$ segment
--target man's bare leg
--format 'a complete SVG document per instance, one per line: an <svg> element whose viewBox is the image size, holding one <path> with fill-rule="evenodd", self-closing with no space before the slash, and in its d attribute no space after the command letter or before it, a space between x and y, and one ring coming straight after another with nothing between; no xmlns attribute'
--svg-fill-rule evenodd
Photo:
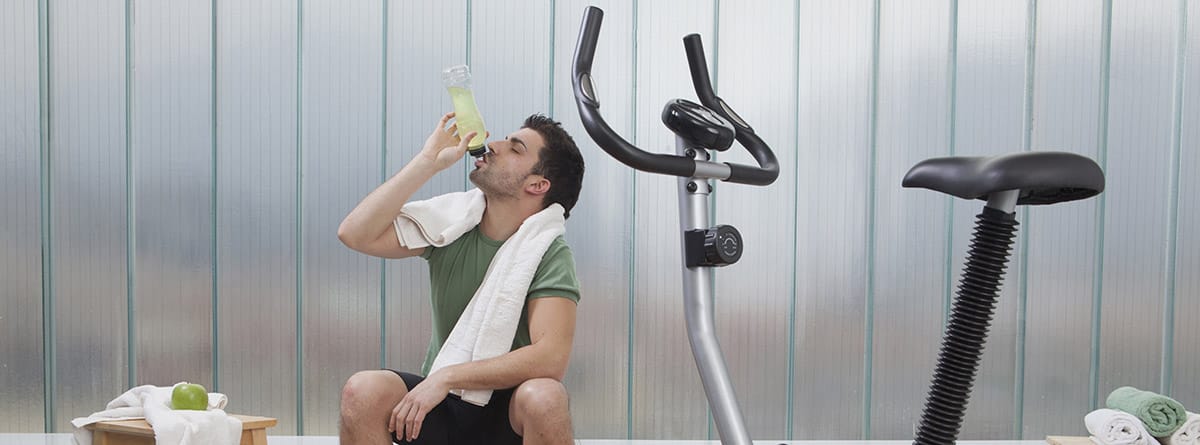
<svg viewBox="0 0 1200 445"><path fill-rule="evenodd" d="M391 444L391 435L388 429L388 423L393 409L407 393L407 388L400 376L390 371L376 370L358 372L351 377L344 386L341 396L340 414L340 443L344 445L380 445Z"/></svg>
<svg viewBox="0 0 1200 445"><path fill-rule="evenodd" d="M523 437L523 445L569 445L573 443L573 437L567 391L561 383L552 379L540 378L523 382L514 392L510 405L509 416L513 430Z"/></svg>

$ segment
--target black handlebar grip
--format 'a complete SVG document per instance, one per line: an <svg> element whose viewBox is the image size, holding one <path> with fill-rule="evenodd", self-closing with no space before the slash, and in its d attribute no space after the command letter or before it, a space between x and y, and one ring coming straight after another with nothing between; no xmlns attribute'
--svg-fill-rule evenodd
<svg viewBox="0 0 1200 445"><path fill-rule="evenodd" d="M737 164L729 164L731 171L730 177L725 181L755 185L769 185L778 177L779 167L774 154L766 143L759 138L751 127L719 97L713 91L700 34L690 34L683 39L695 91L702 104L728 120L736 127L736 140L744 146L759 164L759 167Z"/></svg>
<svg viewBox="0 0 1200 445"><path fill-rule="evenodd" d="M573 69L574 76L572 81L575 85L577 100L580 96L580 87L583 86L583 98L594 106L599 107L598 99L595 95L594 87L591 82L590 75L595 49L603 19L603 10L593 6L586 9L576 47ZM585 82L580 82L582 74Z"/></svg>
<svg viewBox="0 0 1200 445"><path fill-rule="evenodd" d="M586 9L577 43L573 66L573 85L576 101L584 127L595 142L610 155L626 165L642 171L686 177L692 176L695 171L695 160L680 156L650 153L640 149L623 139L606 123L599 111L599 103L590 72L603 17L603 11L596 7L592 6Z"/></svg>
<svg viewBox="0 0 1200 445"><path fill-rule="evenodd" d="M706 60L700 35L693 33L684 37L683 41L693 83L698 97L705 106L716 111L721 112L709 104L716 102L716 96L712 87Z"/></svg>

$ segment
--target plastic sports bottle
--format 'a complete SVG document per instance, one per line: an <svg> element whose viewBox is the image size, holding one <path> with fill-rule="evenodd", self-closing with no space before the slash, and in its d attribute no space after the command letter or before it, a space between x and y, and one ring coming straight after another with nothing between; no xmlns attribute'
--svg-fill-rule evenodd
<svg viewBox="0 0 1200 445"><path fill-rule="evenodd" d="M485 145L486 134L483 120L479 113L471 88L471 75L469 67L465 65L457 65L445 69L442 73L443 82L450 94L456 117L457 131L460 136L475 131L476 135L468 144L468 149L471 156L480 157L488 151Z"/></svg>

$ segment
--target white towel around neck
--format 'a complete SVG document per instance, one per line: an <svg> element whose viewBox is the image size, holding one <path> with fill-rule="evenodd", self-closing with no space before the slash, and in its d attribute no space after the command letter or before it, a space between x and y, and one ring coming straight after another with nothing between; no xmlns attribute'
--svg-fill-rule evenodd
<svg viewBox="0 0 1200 445"><path fill-rule="evenodd" d="M464 310L432 364L430 374L448 366L496 357L510 351L529 288L543 256L554 239L565 233L565 211L561 205L554 204L527 218L513 235L505 241L491 261L482 283ZM426 200L410 202L404 206L394 222L395 230L401 245L411 249L431 246L442 247L451 243L479 224L486 207L484 195L478 188L463 192L449 193ZM473 390L451 389L452 393L475 405L484 406L489 402L493 390Z"/></svg>
<svg viewBox="0 0 1200 445"><path fill-rule="evenodd" d="M486 202L482 191L476 188L463 192L449 193L425 200L415 201L405 204L394 221L394 229L401 245L411 250L430 246L443 247L449 244L479 224L486 206Z"/></svg>

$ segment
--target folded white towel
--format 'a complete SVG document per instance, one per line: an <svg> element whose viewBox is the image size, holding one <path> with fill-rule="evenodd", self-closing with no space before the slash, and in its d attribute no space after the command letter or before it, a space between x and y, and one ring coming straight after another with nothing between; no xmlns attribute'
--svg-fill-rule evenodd
<svg viewBox="0 0 1200 445"><path fill-rule="evenodd" d="M486 205L483 193L478 188L467 191L444 194L427 200L410 202L403 206L400 213L394 220L394 228L401 245L410 249L415 249L429 246L444 247L480 223Z"/></svg>
<svg viewBox="0 0 1200 445"><path fill-rule="evenodd" d="M170 406L171 393L174 387L158 387L151 385L144 385L130 389L108 403L104 411L97 412L87 417L76 418L71 423L75 427L74 436L75 443L79 445L91 445L92 433L85 426L102 421L144 419L154 428L157 445L237 445L240 441L242 425L240 420L222 411L229 399L222 393L209 393L209 405L206 411L173 410Z"/></svg>
<svg viewBox="0 0 1200 445"><path fill-rule="evenodd" d="M431 373L447 366L496 357L509 352L512 344L530 285L543 256L553 240L565 232L564 208L558 204L553 204L542 211L527 218L520 227L500 248L490 263L482 283L460 317L432 364ZM460 395L462 399L479 406L486 406L492 394L492 390L473 390L467 391L455 389L453 393Z"/></svg>
<svg viewBox="0 0 1200 445"><path fill-rule="evenodd" d="M1098 409L1086 415L1085 420L1086 428L1092 437L1092 441L1100 445L1158 445L1158 441L1153 438L1146 429L1143 423L1135 415L1112 409Z"/></svg>
<svg viewBox="0 0 1200 445"><path fill-rule="evenodd" d="M1167 445L1200 445L1200 415L1188 411L1186 420L1180 428L1170 436L1164 439L1163 443Z"/></svg>

